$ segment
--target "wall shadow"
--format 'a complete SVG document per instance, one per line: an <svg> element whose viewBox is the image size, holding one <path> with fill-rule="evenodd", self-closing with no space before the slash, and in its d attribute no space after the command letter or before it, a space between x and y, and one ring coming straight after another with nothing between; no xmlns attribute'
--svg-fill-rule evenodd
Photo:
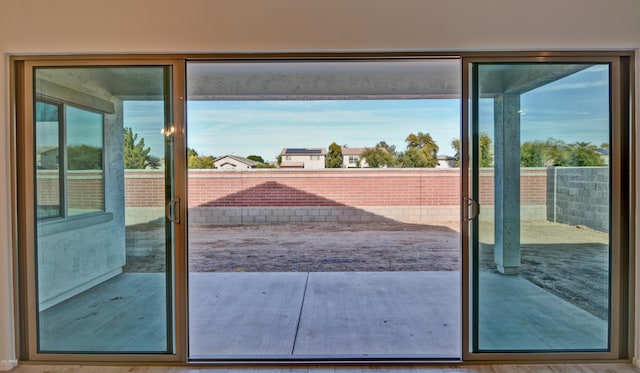
<svg viewBox="0 0 640 373"><path fill-rule="evenodd" d="M192 221L199 223L226 224L232 224L255 223L259 224L280 223L335 222L395 222L392 219L324 197L295 188L273 181L268 181L224 196L198 205L196 209L201 208L198 213L193 214Z"/></svg>

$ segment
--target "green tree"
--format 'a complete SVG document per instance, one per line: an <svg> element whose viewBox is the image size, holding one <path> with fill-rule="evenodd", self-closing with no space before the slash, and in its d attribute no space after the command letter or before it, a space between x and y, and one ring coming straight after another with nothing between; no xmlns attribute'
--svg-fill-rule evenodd
<svg viewBox="0 0 640 373"><path fill-rule="evenodd" d="M341 146L334 141L329 147L325 160L325 168L342 168L343 164L343 160L342 155Z"/></svg>
<svg viewBox="0 0 640 373"><path fill-rule="evenodd" d="M250 155L246 158L260 163L263 164L265 163L265 161L261 156L255 155Z"/></svg>
<svg viewBox="0 0 640 373"><path fill-rule="evenodd" d="M534 141L528 141L522 144L520 148L520 158L521 167L544 167L547 163L549 159L548 151L543 142L539 140Z"/></svg>
<svg viewBox="0 0 640 373"><path fill-rule="evenodd" d="M536 167L559 166L567 166L567 147L563 141L549 138L543 141L539 140L529 141L523 143L520 150L521 156L521 167Z"/></svg>
<svg viewBox="0 0 640 373"><path fill-rule="evenodd" d="M365 160L369 167L375 168L386 167L392 167L395 163L395 159L393 155L386 148L378 145L373 148L365 148L365 150L361 156Z"/></svg>
<svg viewBox="0 0 640 373"><path fill-rule="evenodd" d="M428 158L424 152L419 149L415 147L410 147L404 152L402 152L397 155L396 165L403 168L430 168L435 167L432 162L432 160Z"/></svg>
<svg viewBox="0 0 640 373"><path fill-rule="evenodd" d="M493 162L492 147L492 141L487 133L484 132L479 135L480 163L480 167L491 167ZM460 159L461 149L460 151L461 144L459 139L453 139L450 144L452 148L455 152L454 158L456 159L456 167L460 167Z"/></svg>
<svg viewBox="0 0 640 373"><path fill-rule="evenodd" d="M149 165L151 156L149 154L151 149L145 146L144 138L140 138L138 142L138 134L133 132L132 128L128 127L124 127L124 165L125 169L145 169Z"/></svg>
<svg viewBox="0 0 640 373"><path fill-rule="evenodd" d="M456 167L460 167L460 152L461 144L459 139L453 139L450 144L452 149L455 151L454 157L456 161L455 166Z"/></svg>
<svg viewBox="0 0 640 373"><path fill-rule="evenodd" d="M426 167L435 168L437 165L437 155L439 148L429 133L418 132L418 134L409 134L405 141L407 144L407 150L404 155L404 159L401 163L407 162L411 159L417 162L414 166L402 166L405 167ZM408 155L407 153L412 149L416 149L422 152L425 156L426 164L420 156L420 161L414 154Z"/></svg>
<svg viewBox="0 0 640 373"><path fill-rule="evenodd" d="M103 163L102 148L88 145L76 145L67 147L67 166L69 170L101 170L103 167Z"/></svg>
<svg viewBox="0 0 640 373"><path fill-rule="evenodd" d="M215 169L214 160L216 159L212 156L200 156L196 150L188 147L187 151L188 161L188 169Z"/></svg>
<svg viewBox="0 0 640 373"><path fill-rule="evenodd" d="M160 158L158 157L153 156L149 156L147 161L147 168L153 169L157 169L160 168L161 162Z"/></svg>
<svg viewBox="0 0 640 373"><path fill-rule="evenodd" d="M375 147L377 148L381 148L387 151L390 155L394 156L396 152L396 146L387 144L386 141L381 141L377 143Z"/></svg>
<svg viewBox="0 0 640 373"><path fill-rule="evenodd" d="M255 166L255 168L264 169L276 168L276 166L272 164L268 163L263 163Z"/></svg>
<svg viewBox="0 0 640 373"><path fill-rule="evenodd" d="M479 145L480 167L491 167L493 163L492 141L488 134L483 132L484 133L480 133L479 140Z"/></svg>
<svg viewBox="0 0 640 373"><path fill-rule="evenodd" d="M576 143L569 144L567 150L568 153L566 166L578 167L593 166L604 166L604 161L596 151L598 147L588 142L574 142Z"/></svg>

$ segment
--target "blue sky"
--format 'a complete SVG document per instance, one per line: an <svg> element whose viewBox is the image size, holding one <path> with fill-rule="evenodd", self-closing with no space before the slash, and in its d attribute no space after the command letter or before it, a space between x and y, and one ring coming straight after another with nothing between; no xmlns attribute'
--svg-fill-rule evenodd
<svg viewBox="0 0 640 373"><path fill-rule="evenodd" d="M102 123L102 115L70 106L66 106L66 111L65 113L67 126L66 130L67 136L67 143L69 146L80 145L87 145L97 147L102 147L103 142ZM44 121L39 121L36 133L36 144L40 147L57 147L59 140L58 134L59 128L57 120L57 105L39 103L37 108L49 108L48 112L41 111L38 116L43 116Z"/></svg>
<svg viewBox="0 0 640 373"><path fill-rule="evenodd" d="M215 102L199 101L189 102L188 145L201 152L217 155L232 154L243 156L257 154L268 160L274 160L283 147L301 148L310 147L328 147L332 142L353 147L371 147L383 140L404 149L404 140L410 132L429 132L445 153L452 153L449 144L453 138L459 138L459 115L460 109L458 100L361 100L343 101L324 100L318 101L222 101Z"/></svg>
<svg viewBox="0 0 640 373"><path fill-rule="evenodd" d="M339 100L305 101L188 101L188 117L187 138L188 146L195 149L202 155L219 156L229 154L244 156L254 154L262 156L266 160L274 160L283 147L328 147L332 142L353 147L370 147L383 140L401 150L405 148L404 140L409 133L429 132L440 147L440 154L454 154L449 144L451 140L460 136L460 101L454 99L422 100ZM552 137L568 142L585 141L598 145L608 142L608 70L607 66L595 66L527 93L521 98L521 142ZM125 102L125 125L133 127L151 148L154 155L162 156L162 104L158 102ZM493 117L491 100L481 100L481 129L492 135Z"/></svg>

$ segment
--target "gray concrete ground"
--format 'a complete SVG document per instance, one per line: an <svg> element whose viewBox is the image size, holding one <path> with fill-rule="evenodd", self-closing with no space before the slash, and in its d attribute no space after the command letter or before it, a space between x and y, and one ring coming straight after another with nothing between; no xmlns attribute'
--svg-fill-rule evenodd
<svg viewBox="0 0 640 373"><path fill-rule="evenodd" d="M192 226L190 230L190 288L191 352L193 356L265 356L349 355L459 356L460 346L460 235L453 227L386 224L248 226L228 227ZM504 276L496 273L491 260L492 240L490 223L481 222L479 296L479 348L487 350L556 350L605 349L607 340L608 236L604 233L553 223L528 223L523 225L522 246L523 265L518 276ZM127 228L128 262L125 273L40 314L40 349L44 351L163 351L166 347L164 275L165 261L162 227L135 226Z"/></svg>
<svg viewBox="0 0 640 373"><path fill-rule="evenodd" d="M459 223L452 223L447 226L435 226L394 223L339 224L327 223L299 224L229 226L189 225L189 272L293 272L456 271L461 270L461 251ZM521 247L522 263L519 273L523 278L602 319L608 319L609 263L608 234L586 228L546 222L523 222L521 226L522 243ZM151 225L127 227L128 263L124 271L137 272L164 271L164 245L162 229ZM489 221L480 220L479 269L496 273L493 259L493 224Z"/></svg>
<svg viewBox="0 0 640 373"><path fill-rule="evenodd" d="M318 273L191 273L190 278L190 357L251 357L360 356L459 357L461 347L460 274L454 271L439 272L340 272ZM164 282L161 275L149 273L137 274L125 273L40 314L41 351L103 351L120 352L165 351L167 338L164 309ZM606 322L517 276L507 276L482 272L481 277L479 348L486 350L605 350L607 341Z"/></svg>

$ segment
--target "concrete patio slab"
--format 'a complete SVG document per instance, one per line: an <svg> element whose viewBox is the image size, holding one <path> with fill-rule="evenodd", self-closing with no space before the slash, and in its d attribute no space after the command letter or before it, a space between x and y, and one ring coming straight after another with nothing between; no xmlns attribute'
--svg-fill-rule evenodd
<svg viewBox="0 0 640 373"><path fill-rule="evenodd" d="M166 286L164 273L123 273L78 295L39 313L39 348L41 352L64 352L68 351L79 352L167 352Z"/></svg>
<svg viewBox="0 0 640 373"><path fill-rule="evenodd" d="M298 321L306 287L307 273L193 273L189 275L190 287L190 354L192 358L207 357L214 355L230 356L249 355L263 356L268 355L291 355L296 337Z"/></svg>
<svg viewBox="0 0 640 373"><path fill-rule="evenodd" d="M518 276L511 276L488 272L481 272L479 278L479 346L481 350L490 351L520 350L524 351L537 350L606 350L608 346L608 321L599 318Z"/></svg>
<svg viewBox="0 0 640 373"><path fill-rule="evenodd" d="M421 356L458 358L461 350L460 273L455 271L435 272L346 272L310 273L294 355L341 355L364 356L372 355Z"/></svg>
<svg viewBox="0 0 640 373"><path fill-rule="evenodd" d="M313 357L323 356L350 357L458 357L461 349L460 300L460 273L456 271L436 272L364 272L190 273L190 358ZM41 351L80 352L127 352L162 351L166 349L166 328L164 310L164 275L124 273L71 299L40 313ZM483 272L480 276L480 347L485 350L602 349L607 347L607 322L519 277Z"/></svg>

